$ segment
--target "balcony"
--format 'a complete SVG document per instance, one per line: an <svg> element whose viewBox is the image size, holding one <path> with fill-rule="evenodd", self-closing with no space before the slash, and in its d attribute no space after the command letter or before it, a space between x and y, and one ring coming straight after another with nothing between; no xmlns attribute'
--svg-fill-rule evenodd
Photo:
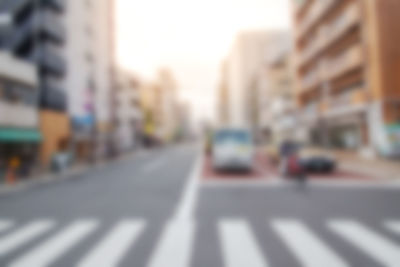
<svg viewBox="0 0 400 267"><path fill-rule="evenodd" d="M350 29L361 21L361 16L360 12L359 7L357 3L353 3L339 16L332 22L323 28L323 33L321 36L324 48L338 39L342 36Z"/></svg>
<svg viewBox="0 0 400 267"><path fill-rule="evenodd" d="M321 26L320 28L301 54L300 59L300 65L303 66L309 62L323 50L329 46L344 35L350 29L354 26L361 22L361 18L360 11L357 3L353 3L340 15L332 22L328 24Z"/></svg>
<svg viewBox="0 0 400 267"><path fill-rule="evenodd" d="M300 92L302 92L310 90L318 85L320 81L320 77L318 68L315 69L310 71L304 76L304 77L301 82L301 88Z"/></svg>
<svg viewBox="0 0 400 267"><path fill-rule="evenodd" d="M354 105L363 105L368 103L369 102L369 98L366 90L362 89L360 89L353 92L352 91L351 100L351 104Z"/></svg>
<svg viewBox="0 0 400 267"><path fill-rule="evenodd" d="M352 47L341 54L335 58L327 61L327 63L323 66L325 75L324 79L329 80L335 79L347 73L356 69L357 68L362 66L364 61L363 58L362 48L358 43Z"/></svg>
<svg viewBox="0 0 400 267"><path fill-rule="evenodd" d="M54 110L62 112L65 112L67 109L67 98L65 93L62 89L48 85L44 84L42 88L41 95L40 103L42 108Z"/></svg>
<svg viewBox="0 0 400 267"><path fill-rule="evenodd" d="M65 74L66 70L66 65L65 60L60 56L60 52L52 45L50 44L46 44L41 47L36 49L31 57L31 58L34 62L38 62L41 68L45 70L58 76L62 76Z"/></svg>
<svg viewBox="0 0 400 267"><path fill-rule="evenodd" d="M16 25L13 29L9 43L10 48L14 51L16 51L28 41L31 39L34 33L34 26L35 16L32 15L27 19L19 25Z"/></svg>
<svg viewBox="0 0 400 267"><path fill-rule="evenodd" d="M301 54L300 59L300 65L303 66L314 58L322 48L323 47L323 43L322 41L324 38L320 36L320 33L318 33L309 43L307 47L305 48Z"/></svg>
<svg viewBox="0 0 400 267"><path fill-rule="evenodd" d="M12 35L9 41L10 46L13 51L16 51L29 40L32 40L33 36L39 33L42 33L46 36L58 43L64 43L66 36L66 32L64 27L61 23L58 16L50 10L44 10L36 15L32 15L14 28ZM37 19L38 24L35 23Z"/></svg>
<svg viewBox="0 0 400 267"><path fill-rule="evenodd" d="M40 12L39 17L39 30L45 34L47 36L53 40L59 43L63 43L65 41L66 35L66 31L64 25L61 23L60 18L58 14L49 9L45 9Z"/></svg>
<svg viewBox="0 0 400 267"><path fill-rule="evenodd" d="M295 14L297 14L297 15L303 12L305 9L307 5L310 1L311 0L292 0Z"/></svg>
<svg viewBox="0 0 400 267"><path fill-rule="evenodd" d="M298 28L297 34L297 38L303 38L310 29L339 1L335 0L326 0L322 1L315 1L310 10L308 14L307 13L304 19L300 24Z"/></svg>
<svg viewBox="0 0 400 267"><path fill-rule="evenodd" d="M43 4L45 4L50 7L51 7L60 13L65 11L65 0L41 0Z"/></svg>
<svg viewBox="0 0 400 267"><path fill-rule="evenodd" d="M33 1L31 0L4 0L0 1L0 11L2 11L6 10L6 11L14 14L19 12L23 9L27 7L30 4L33 9Z"/></svg>
<svg viewBox="0 0 400 267"><path fill-rule="evenodd" d="M7 114L7 116L0 116L0 126L14 127L19 128L38 128L38 111L37 107L20 104L6 102L4 101L0 101L0 114Z"/></svg>

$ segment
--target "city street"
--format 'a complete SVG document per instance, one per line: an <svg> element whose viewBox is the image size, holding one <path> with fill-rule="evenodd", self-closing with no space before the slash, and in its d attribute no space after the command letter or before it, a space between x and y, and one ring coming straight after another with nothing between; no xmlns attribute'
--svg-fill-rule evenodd
<svg viewBox="0 0 400 267"><path fill-rule="evenodd" d="M391 266L400 266L400 185L395 182L366 181L357 179L311 181L305 188L300 188L297 184L274 177L269 179L256 179L212 180L202 179L203 158L199 146L191 145L177 145L133 154L73 177L0 195L0 266L30 267L53 266L83 266L216 267L294 267Z"/></svg>

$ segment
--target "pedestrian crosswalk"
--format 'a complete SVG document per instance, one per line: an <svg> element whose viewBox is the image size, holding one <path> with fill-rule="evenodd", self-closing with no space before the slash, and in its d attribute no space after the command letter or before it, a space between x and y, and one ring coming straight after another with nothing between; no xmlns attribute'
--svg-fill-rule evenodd
<svg viewBox="0 0 400 267"><path fill-rule="evenodd" d="M13 226L13 223L11 221L7 220L1 220L0 223L0 233L7 230Z"/></svg>
<svg viewBox="0 0 400 267"><path fill-rule="evenodd" d="M33 266L37 267L56 266L69 254L73 250L83 242L96 234L99 238L92 239L81 253L73 254L73 266L84 267L96 266L106 267L119 266L123 263L127 266L135 266L135 260L130 257L141 242L149 242L145 237L152 223L143 219L126 219L113 223L107 227L102 227L102 221L94 219L81 219L66 223L54 220L40 219L29 222L22 222L0 219L0 266L22 267ZM349 258L349 254L341 255L337 250L338 244L332 247L332 240L329 240L314 227L299 219L280 219L264 220L262 231L270 231L277 238L273 240L262 240L266 237L259 233L260 229L254 229L254 225L244 218L221 218L214 223L216 234L215 241L220 252L221 261L225 267L240 267L244 266L261 267L281 266L274 258L275 249L270 250L271 242L279 242L286 250L280 252L294 259L300 267L341 267L354 266L354 260ZM400 260L400 220L383 220L377 229L354 219L330 219L321 222L322 227L343 244L350 246L367 260L371 260L371 266L399 266ZM197 250L202 249L196 239L202 239L196 233L196 229L200 223L189 221L170 221L160 230L148 249L146 263L147 267L171 266L178 267L196 266L195 257ZM128 257L132 262L123 261Z"/></svg>
<svg viewBox="0 0 400 267"><path fill-rule="evenodd" d="M254 235L248 225L244 220L235 220L221 221L219 224L219 231L222 243L222 249L225 261L225 266L230 267L250 266L257 267L267 267L268 265L266 261L263 257L263 255L255 240Z"/></svg>
<svg viewBox="0 0 400 267"><path fill-rule="evenodd" d="M102 266L117 266L119 262L123 256L128 250L130 245L136 241L143 230L145 225L143 221L123 221L116 226L77 266L81 267Z"/></svg>
<svg viewBox="0 0 400 267"><path fill-rule="evenodd" d="M322 266L327 267L345 267L350 266L319 238L302 223L294 220L279 220L272 223L273 227L281 237L288 247L297 257L303 266L314 267L318 267ZM311 258L310 255L314 255Z"/></svg>
<svg viewBox="0 0 400 267"><path fill-rule="evenodd" d="M384 237L370 229L355 221L349 220L340 220L336 221L329 222L329 227L338 234L344 239L370 256L380 263L385 266L398 266L400 262L400 247Z"/></svg>

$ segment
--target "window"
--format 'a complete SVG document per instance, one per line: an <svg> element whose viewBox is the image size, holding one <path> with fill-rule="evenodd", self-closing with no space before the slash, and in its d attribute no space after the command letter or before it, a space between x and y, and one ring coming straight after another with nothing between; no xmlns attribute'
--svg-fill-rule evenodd
<svg viewBox="0 0 400 267"><path fill-rule="evenodd" d="M0 98L4 99L9 102L14 103L22 103L28 105L36 105L37 103L37 99L38 95L36 90L25 85L9 81L2 81L4 82L0 82Z"/></svg>

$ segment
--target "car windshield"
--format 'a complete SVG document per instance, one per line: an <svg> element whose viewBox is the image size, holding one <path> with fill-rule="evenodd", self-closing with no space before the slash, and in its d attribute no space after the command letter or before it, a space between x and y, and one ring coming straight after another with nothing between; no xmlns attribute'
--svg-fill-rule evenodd
<svg viewBox="0 0 400 267"><path fill-rule="evenodd" d="M223 130L218 132L217 132L214 139L214 142L218 144L223 143L232 143L247 144L251 143L251 138L250 134L246 131L238 130Z"/></svg>

